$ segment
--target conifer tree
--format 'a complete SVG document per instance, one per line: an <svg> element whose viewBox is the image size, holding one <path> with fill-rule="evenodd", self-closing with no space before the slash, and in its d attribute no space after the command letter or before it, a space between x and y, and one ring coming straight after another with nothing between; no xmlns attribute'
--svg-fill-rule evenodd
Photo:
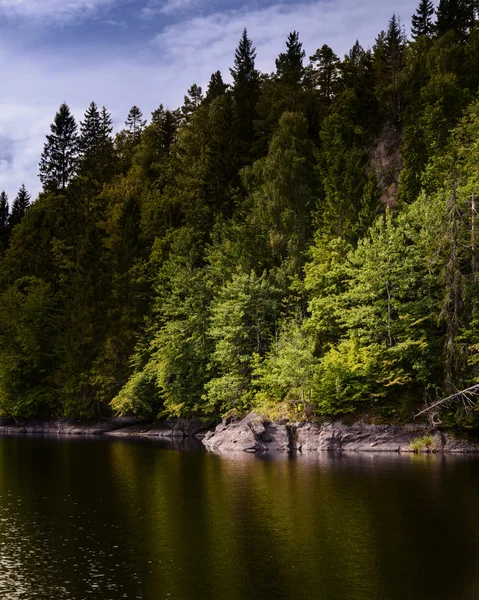
<svg viewBox="0 0 479 600"><path fill-rule="evenodd" d="M437 10L436 30L439 37L450 31L454 31L458 36L462 37L466 36L469 31L472 27L474 23L475 4L474 0L440 0Z"/></svg>
<svg viewBox="0 0 479 600"><path fill-rule="evenodd" d="M402 105L401 80L400 76L405 64L406 37L399 18L394 13L388 24L388 28L386 32L382 31L376 40L374 48L374 57L376 70L377 84L376 92L379 98L381 98L393 124L397 124L401 119Z"/></svg>
<svg viewBox="0 0 479 600"><path fill-rule="evenodd" d="M206 95L206 101L211 102L218 97L223 95L226 91L228 86L224 82L220 71L217 71L211 75L211 76Z"/></svg>
<svg viewBox="0 0 479 600"><path fill-rule="evenodd" d="M9 231L9 207L7 193L3 190L0 194L0 249L5 249L7 244Z"/></svg>
<svg viewBox="0 0 479 600"><path fill-rule="evenodd" d="M256 106L258 101L260 88L260 75L255 66L256 52L251 40L248 37L246 28L245 28L235 53L234 67L230 69L233 80L233 95L236 107L238 136L246 147L246 155L254 137L254 130L253 123L256 117Z"/></svg>
<svg viewBox="0 0 479 600"><path fill-rule="evenodd" d="M112 134L113 130L113 124L111 116L103 105L100 115L100 155L103 168L112 167L114 162L114 147Z"/></svg>
<svg viewBox="0 0 479 600"><path fill-rule="evenodd" d="M171 149L177 138L178 130L181 117L179 110L172 111L167 109L165 110L161 103L160 106L152 112L152 124L155 129L155 138L156 150L158 154L158 158L161 156L170 156Z"/></svg>
<svg viewBox="0 0 479 600"><path fill-rule="evenodd" d="M299 39L299 33L294 31L289 34L286 44L288 49L285 53L281 53L276 60L277 77L283 82L288 85L295 86L299 86L304 75L303 59L305 58L306 54Z"/></svg>
<svg viewBox="0 0 479 600"><path fill-rule="evenodd" d="M80 132L79 147L81 159L80 169L81 175L91 181L95 181L99 183L106 181L111 174L114 154L112 135L112 122L111 117L104 106L100 112L96 104L92 102L86 111L84 121L80 123Z"/></svg>
<svg viewBox="0 0 479 600"><path fill-rule="evenodd" d="M9 218L9 226L10 230L20 223L24 216L26 211L30 204L30 195L27 191L23 183L13 203L11 212Z"/></svg>
<svg viewBox="0 0 479 600"><path fill-rule="evenodd" d="M339 59L330 47L325 44L319 49L309 58L313 66L313 83L318 90L321 97L329 106L336 90L339 76Z"/></svg>
<svg viewBox="0 0 479 600"><path fill-rule="evenodd" d="M183 118L187 123L191 118L191 117L199 106L203 100L202 88L195 83L188 89L187 95L184 98L184 102L183 106L181 110L182 112Z"/></svg>
<svg viewBox="0 0 479 600"><path fill-rule="evenodd" d="M411 33L414 40L416 40L420 37L432 36L434 30L434 26L432 21L432 17L435 11L433 1L431 0L420 0L420 2L416 12L412 17Z"/></svg>
<svg viewBox="0 0 479 600"><path fill-rule="evenodd" d="M80 133L79 146L80 152L83 157L88 156L93 156L98 153L101 137L101 125L100 114L97 105L93 101L86 111L84 121L80 123Z"/></svg>
<svg viewBox="0 0 479 600"><path fill-rule="evenodd" d="M54 122L51 126L51 134L47 136L39 167L39 173L40 179L45 188L56 189L65 189L76 173L78 162L78 157L79 143L76 122L66 103L63 103L60 108L55 117Z"/></svg>
<svg viewBox="0 0 479 600"><path fill-rule="evenodd" d="M131 108L125 123L130 138L135 144L139 141L141 134L146 124L146 120L143 120L143 114L139 108L135 105Z"/></svg>

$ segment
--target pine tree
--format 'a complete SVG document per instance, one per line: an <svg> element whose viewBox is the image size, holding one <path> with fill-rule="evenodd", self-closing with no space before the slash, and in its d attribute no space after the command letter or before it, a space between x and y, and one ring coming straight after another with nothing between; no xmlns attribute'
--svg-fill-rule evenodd
<svg viewBox="0 0 479 600"><path fill-rule="evenodd" d="M256 110L256 106L259 98L260 84L260 75L255 67L256 51L253 47L252 42L248 37L246 28L245 28L235 53L234 67L230 69L233 80L233 96L235 101L237 117L237 127L238 135L245 148L244 154L248 153L251 144L254 138L254 130L253 123L257 115Z"/></svg>
<svg viewBox="0 0 479 600"><path fill-rule="evenodd" d="M323 45L310 59L313 66L313 83L319 92L320 98L324 100L328 106L331 102L337 88L339 76L339 59L329 46Z"/></svg>
<svg viewBox="0 0 479 600"><path fill-rule="evenodd" d="M388 24L388 28L386 32L382 31L377 38L374 48L374 57L377 81L376 90L376 94L380 98L389 117L393 124L398 124L401 118L402 106L401 73L405 64L406 35L399 19L394 13Z"/></svg>
<svg viewBox="0 0 479 600"><path fill-rule="evenodd" d="M258 232L257 246L264 246L263 262L270 267L276 267L277 280L283 282L292 277L299 275L304 258L304 252L311 233L310 217L316 190L314 145L308 137L308 122L301 113L284 112L281 117L276 131L271 140L267 157L256 161L251 169L259 185L253 194L251 211L248 219L253 229Z"/></svg>
<svg viewBox="0 0 479 600"><path fill-rule="evenodd" d="M183 119L187 122L189 121L196 110L200 105L203 100L202 88L195 83L188 89L187 95L184 98L184 103L181 110L182 111Z"/></svg>
<svg viewBox="0 0 479 600"><path fill-rule="evenodd" d="M152 117L151 122L155 131L155 151L157 160L165 155L169 158L173 144L176 142L181 117L180 110L171 111L171 110L166 109L166 111L161 103L160 106L152 112Z"/></svg>
<svg viewBox="0 0 479 600"><path fill-rule="evenodd" d="M113 138L112 139L113 126L112 117L103 105L100 115L100 144L99 148L102 168L109 171L112 170L115 160Z"/></svg>
<svg viewBox="0 0 479 600"><path fill-rule="evenodd" d="M97 105L93 102L92 102L86 112L84 121L80 123L80 132L79 147L82 157L89 156L94 156L98 153L101 137L101 120Z"/></svg>
<svg viewBox="0 0 479 600"><path fill-rule="evenodd" d="M288 49L285 53L281 53L276 60L277 77L283 82L288 85L297 87L301 83L305 70L303 66L303 60L306 55L299 38L298 32L294 31L289 34L286 44Z"/></svg>
<svg viewBox="0 0 479 600"><path fill-rule="evenodd" d="M94 182L101 184L109 179L112 173L112 169L114 160L114 154L113 141L111 136L112 132L112 122L111 117L104 106L100 112L96 104L92 102L86 112L84 121L80 123L80 132L79 147L81 159L80 166L80 172L83 177L87 179L90 183Z"/></svg>
<svg viewBox="0 0 479 600"><path fill-rule="evenodd" d="M434 30L434 26L432 21L432 17L435 12L433 0L420 0L420 3L417 9L416 14L412 16L412 20L411 33L414 40L416 40L420 37L432 36Z"/></svg>
<svg viewBox="0 0 479 600"><path fill-rule="evenodd" d="M211 102L218 97L223 95L226 91L228 87L224 82L220 71L217 71L211 75L211 76L206 95L206 101Z"/></svg>
<svg viewBox="0 0 479 600"><path fill-rule="evenodd" d="M465 37L473 26L475 14L475 4L474 0L440 0L437 10L436 30L439 37L450 31L454 31L459 37Z"/></svg>
<svg viewBox="0 0 479 600"><path fill-rule="evenodd" d="M39 167L39 173L40 179L45 188L56 189L65 189L76 173L78 164L78 157L79 143L76 122L67 105L63 103L60 108L55 117L54 122L51 126L51 134L47 136L47 141L44 147Z"/></svg>
<svg viewBox="0 0 479 600"><path fill-rule="evenodd" d="M3 190L0 194L0 249L5 249L8 241L9 231L9 207L7 194Z"/></svg>
<svg viewBox="0 0 479 600"><path fill-rule="evenodd" d="M30 204L30 195L27 191L23 183L13 203L12 208L9 219L9 226L10 230L20 223L24 216L26 211Z"/></svg>
<svg viewBox="0 0 479 600"><path fill-rule="evenodd" d="M129 136L129 137L134 144L138 143L142 132L146 124L146 120L143 120L143 115L140 109L135 105L131 108L125 123Z"/></svg>

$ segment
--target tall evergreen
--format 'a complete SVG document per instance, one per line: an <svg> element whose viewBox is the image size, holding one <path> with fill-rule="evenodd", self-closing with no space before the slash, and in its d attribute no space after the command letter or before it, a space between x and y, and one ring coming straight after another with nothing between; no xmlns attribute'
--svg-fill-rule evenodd
<svg viewBox="0 0 479 600"><path fill-rule="evenodd" d="M196 110L200 105L203 100L203 95L202 88L195 83L188 89L187 95L184 98L184 102L182 108L182 114L185 121L189 121Z"/></svg>
<svg viewBox="0 0 479 600"><path fill-rule="evenodd" d="M339 70L340 63L339 59L330 47L325 44L310 58L313 68L313 83L319 92L320 98L324 100L328 106L331 102L337 88L340 71Z"/></svg>
<svg viewBox="0 0 479 600"><path fill-rule="evenodd" d="M23 183L12 205L11 212L9 218L9 228L12 229L18 224L20 223L24 216L27 209L30 205L31 196L27 191Z"/></svg>
<svg viewBox="0 0 479 600"><path fill-rule="evenodd" d="M255 67L256 51L250 39L245 28L235 53L234 67L230 69L233 80L233 96L235 101L237 117L237 127L238 135L246 148L246 155L254 138L254 128L253 124L257 115L256 108L260 91L260 75Z"/></svg>
<svg viewBox="0 0 479 600"><path fill-rule="evenodd" d="M440 0L437 10L437 14L436 29L439 36L446 34L449 31L453 31L460 37L466 36L474 24L476 4L473 0Z"/></svg>
<svg viewBox="0 0 479 600"><path fill-rule="evenodd" d="M101 120L98 108L95 102L92 102L86 112L84 119L80 124L80 132L79 147L82 157L94 156L98 153L101 142L102 131L101 130Z"/></svg>
<svg viewBox="0 0 479 600"><path fill-rule="evenodd" d="M54 189L65 189L76 173L78 165L79 142L76 122L66 103L63 103L60 107L51 126L51 134L47 136L47 142L45 143L39 166L39 176L41 181L45 188Z"/></svg>
<svg viewBox="0 0 479 600"><path fill-rule="evenodd" d="M5 249L7 244L9 232L9 207L7 193L3 190L0 194L0 250Z"/></svg>
<svg viewBox="0 0 479 600"><path fill-rule="evenodd" d="M374 48L374 55L377 83L377 94L380 99L385 111L388 116L391 123L396 125L400 122L402 113L402 104L401 73L405 65L406 34L399 18L394 13L389 22L386 32L381 32L377 39Z"/></svg>
<svg viewBox="0 0 479 600"><path fill-rule="evenodd" d="M146 120L143 120L143 114L138 106L134 105L130 110L125 123L130 139L133 143L137 143L146 124Z"/></svg>
<svg viewBox="0 0 479 600"><path fill-rule="evenodd" d="M299 36L298 32L294 31L289 34L286 44L287 46L287 51L280 54L276 60L276 74L278 78L288 85L297 86L301 83L304 73L303 61L306 55L301 42L299 40Z"/></svg>
<svg viewBox="0 0 479 600"><path fill-rule="evenodd" d="M224 82L220 71L215 71L211 76L207 90L206 97L207 102L211 102L218 97L222 96L226 91L228 86Z"/></svg>
<svg viewBox="0 0 479 600"><path fill-rule="evenodd" d="M96 104L92 102L86 112L84 119L80 124L80 130L79 147L81 160L80 161L80 174L91 183L101 184L106 181L112 176L113 157L112 122L111 117L104 106L100 112Z"/></svg>
<svg viewBox="0 0 479 600"><path fill-rule="evenodd" d="M432 19L435 12L434 4L432 0L421 0L415 14L412 17L411 33L414 40L416 40L421 37L431 36L434 32L435 28Z"/></svg>
<svg viewBox="0 0 479 600"><path fill-rule="evenodd" d="M166 155L170 156L171 149L176 140L180 121L180 113L178 110L172 111L164 108L161 104L159 108L152 112L152 125L156 127L157 141L158 145L161 152Z"/></svg>

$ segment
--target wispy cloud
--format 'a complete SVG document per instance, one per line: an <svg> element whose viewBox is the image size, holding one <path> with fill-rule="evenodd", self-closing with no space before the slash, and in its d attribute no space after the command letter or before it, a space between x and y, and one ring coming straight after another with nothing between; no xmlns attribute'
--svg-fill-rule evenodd
<svg viewBox="0 0 479 600"><path fill-rule="evenodd" d="M8 18L25 18L44 21L48 19L57 23L62 23L69 22L75 19L81 19L88 18L99 9L114 4L116 0L0 0L0 14Z"/></svg>
<svg viewBox="0 0 479 600"><path fill-rule="evenodd" d="M394 0L371 0L365 3L354 0L307 0L303 2L280 2L266 7L253 9L248 6L235 10L213 12L207 15L194 16L168 26L156 36L154 41L164 55L188 70L203 73L205 65L227 70L231 63L231 58L242 31L245 26L257 49L257 66L262 70L268 72L274 68L274 58L282 51L288 34L294 29L299 31L301 39L308 55L324 44L329 44L340 57L346 53L357 39L366 47L372 44L381 29L386 28L389 19L396 8ZM417 0L403 0L401 7L405 21L414 12Z"/></svg>
<svg viewBox="0 0 479 600"><path fill-rule="evenodd" d="M142 14L147 17L159 14L170 15L194 11L204 6L208 6L211 7L211 2L206 3L202 0L150 0L142 10Z"/></svg>
<svg viewBox="0 0 479 600"><path fill-rule="evenodd" d="M101 21L102 24L108 25L113 27L117 27L125 29L129 28L128 27L127 23L124 21L118 21L111 19L106 19Z"/></svg>

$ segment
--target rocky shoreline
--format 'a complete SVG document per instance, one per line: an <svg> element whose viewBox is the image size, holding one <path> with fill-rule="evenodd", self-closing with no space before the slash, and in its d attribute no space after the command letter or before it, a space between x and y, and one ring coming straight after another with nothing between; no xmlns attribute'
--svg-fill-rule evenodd
<svg viewBox="0 0 479 600"><path fill-rule="evenodd" d="M214 423L196 420L178 419L165 420L159 423L140 422L133 418L113 418L95 422L83 422L71 419L36 419L13 422L0 422L0 435L19 435L32 434L55 435L103 435L134 438L174 438L179 441L186 438L194 438L201 440L206 450L215 453L272 453L276 452L302 454L314 452L394 452L399 453L416 451L446 453L479 453L479 442L457 437L451 433L425 424L381 425L363 422L345 423L340 420L296 423L266 421L254 412L242 419L224 420L213 429Z"/></svg>
<svg viewBox="0 0 479 600"><path fill-rule="evenodd" d="M479 451L479 446L476 442L462 438L455 438L451 433L423 424L393 425L378 425L359 421L348 425L340 420L320 422L283 423L264 421L254 412L241 420L221 423L202 440L207 450L214 452L262 452L273 451L297 453L325 452L413 452L415 447L422 452L458 453L474 453ZM428 440L421 449L419 440Z"/></svg>

